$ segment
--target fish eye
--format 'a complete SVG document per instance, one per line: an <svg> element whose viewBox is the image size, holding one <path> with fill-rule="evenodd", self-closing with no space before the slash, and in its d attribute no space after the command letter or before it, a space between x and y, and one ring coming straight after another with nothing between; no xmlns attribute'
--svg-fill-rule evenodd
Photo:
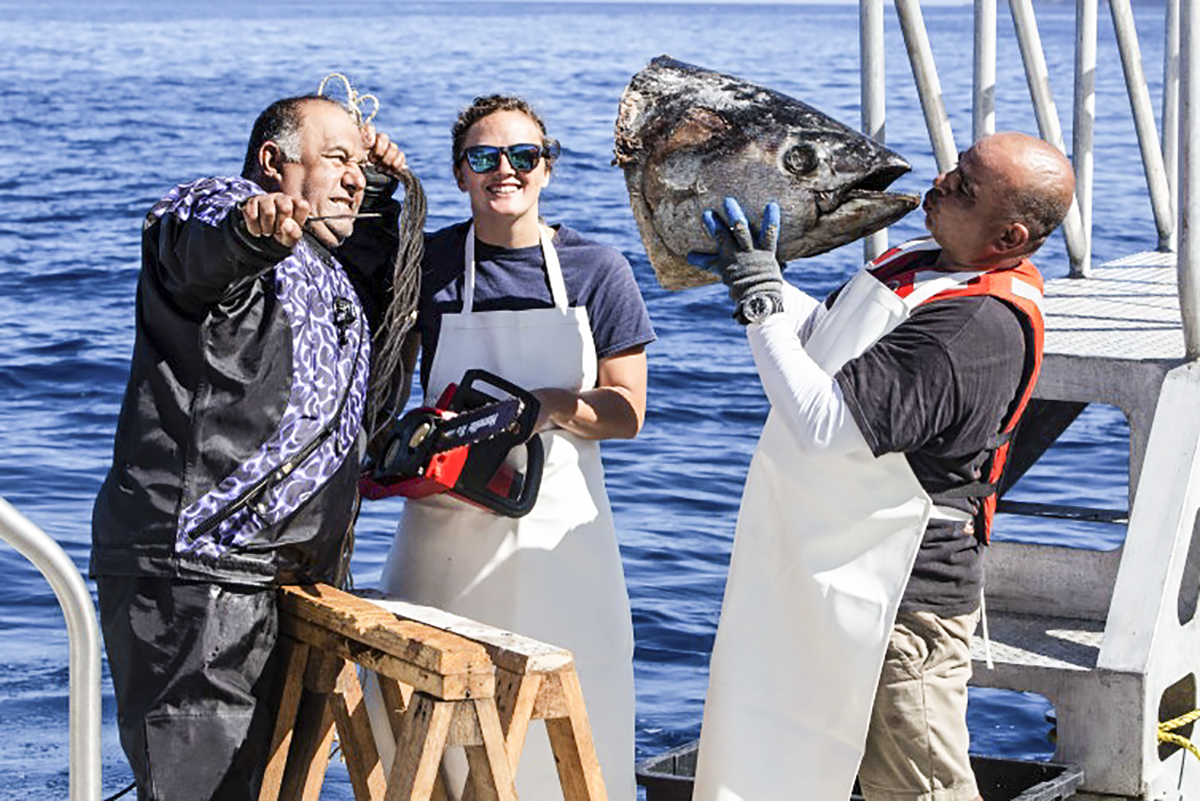
<svg viewBox="0 0 1200 801"><path fill-rule="evenodd" d="M784 153L783 164L786 170L795 175L806 175L814 171L818 165L818 160L815 148L811 145L806 143L799 143L791 147Z"/></svg>

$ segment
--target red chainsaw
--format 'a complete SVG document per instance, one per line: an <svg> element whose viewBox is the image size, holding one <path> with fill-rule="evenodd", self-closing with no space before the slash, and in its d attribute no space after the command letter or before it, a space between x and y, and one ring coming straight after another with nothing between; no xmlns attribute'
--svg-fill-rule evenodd
<svg viewBox="0 0 1200 801"><path fill-rule="evenodd" d="M445 492L500 515L517 518L529 513L535 503L544 465L544 447L534 431L540 406L536 396L487 370L473 369L466 372L461 382L449 385L433 407L414 408L396 420L387 434L381 457L360 479L360 493L371 500L398 495L415 499Z"/></svg>

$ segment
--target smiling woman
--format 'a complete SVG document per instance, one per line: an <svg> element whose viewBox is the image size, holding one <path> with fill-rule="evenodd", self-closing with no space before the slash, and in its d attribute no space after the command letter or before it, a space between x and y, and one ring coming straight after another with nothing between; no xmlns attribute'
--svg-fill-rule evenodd
<svg viewBox="0 0 1200 801"><path fill-rule="evenodd" d="M469 194L477 236L489 244L513 248L533 246L540 241L538 206L541 191L550 183L551 159L539 157L549 147L543 145L544 131L535 119L521 110L500 109L471 124L462 137L463 143L455 164L455 175L459 188Z"/></svg>
<svg viewBox="0 0 1200 801"><path fill-rule="evenodd" d="M600 457L599 439L635 437L641 427L646 405L646 344L655 338L630 266L620 254L564 226L549 226L541 220L539 203L559 150L532 107L516 97L482 97L461 113L454 128L453 167L457 186L469 196L473 217L427 238L418 321L425 397L428 406L469 369L483 368L534 392L540 403L538 430L547 456L538 500L529 514L517 519L498 516L445 494L408 501L382 578L387 592L570 649L574 653L609 796L624 801L634 799L634 739L633 636L629 603ZM544 731L530 732L516 778L522 799L561 798L557 773ZM379 743L385 762L391 744Z"/></svg>

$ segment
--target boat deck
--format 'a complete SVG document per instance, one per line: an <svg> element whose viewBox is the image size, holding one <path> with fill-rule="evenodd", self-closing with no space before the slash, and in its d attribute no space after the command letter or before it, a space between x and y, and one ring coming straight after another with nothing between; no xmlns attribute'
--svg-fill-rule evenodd
<svg viewBox="0 0 1200 801"><path fill-rule="evenodd" d="M989 612L987 622L991 655L995 664L1024 665L1061 670L1089 671L1095 669L1103 637L1104 624L1099 621L1070 618ZM985 661L986 649L981 627L976 633L972 646L972 658L977 663L974 678L976 684L988 686L987 671L979 666Z"/></svg>
<svg viewBox="0 0 1200 801"><path fill-rule="evenodd" d="M1045 295L1046 330L1045 352L1047 356L1125 361L1183 362L1185 354L1177 289L1175 253L1141 252L1093 268L1091 277L1085 279L1063 278L1047 281Z"/></svg>
<svg viewBox="0 0 1200 801"><path fill-rule="evenodd" d="M1111 404L1125 411L1131 427L1131 500L1133 495L1162 380L1167 371L1186 361L1174 253L1140 252L1098 266L1087 279L1061 278L1047 281L1045 292L1046 333L1044 366L1035 395L1044 400ZM988 623L994 671L983 669L985 655L982 626L976 633L972 656L976 663L975 685L1005 687L1039 685L1049 672L1075 673L1095 670L1104 636L1105 620L1121 554L1056 547L1025 547L1003 543L994 548L989 560ZM1054 516L1069 517L1074 507L1056 506L1045 522L1052 529ZM1087 465L1078 467L1081 479L1087 473Z"/></svg>

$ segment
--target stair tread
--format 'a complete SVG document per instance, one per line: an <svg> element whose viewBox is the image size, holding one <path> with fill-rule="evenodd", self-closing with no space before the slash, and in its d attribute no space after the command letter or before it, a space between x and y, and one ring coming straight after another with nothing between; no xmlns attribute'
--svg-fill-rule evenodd
<svg viewBox="0 0 1200 801"><path fill-rule="evenodd" d="M1039 616L1000 612L988 612L987 623L992 659L998 664L1067 670L1087 671L1095 668L1103 639L1104 625L1102 621L1050 616ZM982 624L976 631L972 644L972 659L981 663L986 659Z"/></svg>

